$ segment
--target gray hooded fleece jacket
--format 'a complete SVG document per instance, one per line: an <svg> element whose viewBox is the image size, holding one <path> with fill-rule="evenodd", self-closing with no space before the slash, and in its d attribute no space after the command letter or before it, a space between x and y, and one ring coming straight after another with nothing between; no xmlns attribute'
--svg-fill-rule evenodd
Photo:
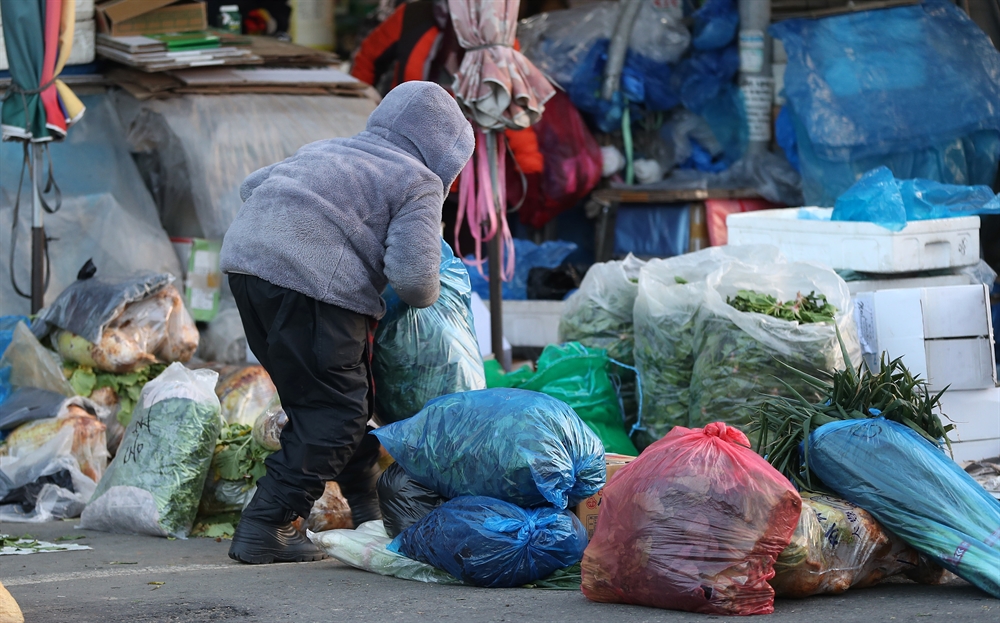
<svg viewBox="0 0 1000 623"><path fill-rule="evenodd" d="M379 319L386 310L380 295L389 282L403 301L416 308L432 305L439 296L440 232L442 205L449 188L471 156L474 148L474 133L453 98L442 87L430 82L407 82L390 91L368 119L366 130L352 137L323 140L306 145L290 158L252 173L241 186L242 207L224 239L221 255L222 272L252 275L326 303Z"/></svg>

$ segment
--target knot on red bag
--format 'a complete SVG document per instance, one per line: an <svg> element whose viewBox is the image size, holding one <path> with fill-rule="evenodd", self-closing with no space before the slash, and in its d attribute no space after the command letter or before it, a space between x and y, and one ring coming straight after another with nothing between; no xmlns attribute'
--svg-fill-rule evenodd
<svg viewBox="0 0 1000 623"><path fill-rule="evenodd" d="M749 440L743 432L736 428L728 425L722 422L714 422L706 425L703 429L705 436L714 436L729 442L738 444L747 447L751 446Z"/></svg>

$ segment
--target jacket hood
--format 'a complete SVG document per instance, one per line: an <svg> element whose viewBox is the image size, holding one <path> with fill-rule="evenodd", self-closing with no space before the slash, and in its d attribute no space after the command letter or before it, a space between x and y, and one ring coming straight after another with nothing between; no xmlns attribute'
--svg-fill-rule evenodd
<svg viewBox="0 0 1000 623"><path fill-rule="evenodd" d="M434 83L423 81L412 81L401 84L389 92L369 117L365 130L386 140L420 160L442 180L445 191L449 189L472 155L475 144L474 134L470 123L463 115L457 103L446 90Z"/></svg>

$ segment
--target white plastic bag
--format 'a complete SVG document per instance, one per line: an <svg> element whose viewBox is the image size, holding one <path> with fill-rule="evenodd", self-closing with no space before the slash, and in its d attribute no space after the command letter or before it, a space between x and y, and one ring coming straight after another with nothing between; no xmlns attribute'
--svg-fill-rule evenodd
<svg viewBox="0 0 1000 623"><path fill-rule="evenodd" d="M640 272L634 311L635 335L635 359L643 384L643 406L641 422L632 440L641 450L677 425L693 428L701 426L690 417L690 382L695 360L696 317L705 300L706 282L710 274L725 266L739 261L773 263L782 261L777 248L762 245L716 247L667 259L652 259Z"/></svg>
<svg viewBox="0 0 1000 623"><path fill-rule="evenodd" d="M96 482L81 472L77 459L73 458L74 430L70 427L63 427L43 444L26 453L15 456L0 456L0 499L11 491L34 482L45 476L50 476L64 470L69 472L72 483L72 490L47 483L39 493L33 510L26 512L19 504L0 505L0 522L42 522L79 516L96 487Z"/></svg>
<svg viewBox="0 0 1000 623"><path fill-rule="evenodd" d="M220 404L214 390L218 374L210 370L190 370L175 362L159 376L144 387L132 418L116 455L81 518L81 528L112 532L186 537L192 527L221 427Z"/></svg>
<svg viewBox="0 0 1000 623"><path fill-rule="evenodd" d="M449 574L430 565L406 557L388 550L387 546L393 540L387 535L382 520L365 522L355 530L340 529L316 533L308 532L309 538L332 557L343 563L359 569L382 575L430 583L453 584L463 583Z"/></svg>
<svg viewBox="0 0 1000 623"><path fill-rule="evenodd" d="M10 384L14 387L31 387L48 390L71 398L75 393L63 374L58 356L54 353L44 348L25 324L21 322L14 328L12 341L0 359L0 368L11 366Z"/></svg>
<svg viewBox="0 0 1000 623"><path fill-rule="evenodd" d="M696 320L695 350L697 354L692 372L690 417L692 424L698 426L716 420L739 426L747 425L760 403L769 395L793 396L786 383L807 399L820 399L817 390L788 372L784 364L814 375L819 372L829 372L860 364L860 348L848 286L832 269L802 262L752 265L735 263L710 275L706 282L705 301ZM751 290L776 297L780 301L796 300L797 295L821 294L836 308L835 323L802 323L785 320L758 313L741 312L727 302L727 297L735 297L740 290ZM845 363L837 336L838 328L852 360Z"/></svg>

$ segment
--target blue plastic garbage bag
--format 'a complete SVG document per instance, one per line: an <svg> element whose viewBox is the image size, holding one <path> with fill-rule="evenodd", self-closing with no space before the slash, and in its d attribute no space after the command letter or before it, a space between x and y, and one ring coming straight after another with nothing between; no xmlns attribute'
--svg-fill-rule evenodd
<svg viewBox="0 0 1000 623"><path fill-rule="evenodd" d="M800 170L799 158L794 125L792 118L792 113L788 107L783 107L775 119L775 138L776 142L783 152L788 161L796 171Z"/></svg>
<svg viewBox="0 0 1000 623"><path fill-rule="evenodd" d="M466 583L487 588L516 588L549 576L555 571L579 563L587 544L586 531L581 523L571 512L548 507L525 510L513 504L488 497L471 496L457 498L445 503L397 536L388 547L392 551L434 566L447 572Z"/></svg>
<svg viewBox="0 0 1000 623"><path fill-rule="evenodd" d="M882 418L833 422L816 429L810 436L807 465L823 483L839 496L867 510L890 531L918 550L932 557L944 567L996 598L1000 598L1000 504L941 450L904 425Z"/></svg>
<svg viewBox="0 0 1000 623"><path fill-rule="evenodd" d="M707 0L702 7L695 12L693 16L694 24L691 45L695 50L715 50L726 46L735 40L739 25L739 13L734 0Z"/></svg>
<svg viewBox="0 0 1000 623"><path fill-rule="evenodd" d="M1000 152L1000 54L978 26L955 5L939 0L930 0L921 4L817 19L786 20L771 26L770 33L782 41L789 57L784 80L784 92L795 121L795 132L807 205L829 206L865 172L884 164L900 179L923 178L951 184L993 184Z"/></svg>
<svg viewBox="0 0 1000 623"><path fill-rule="evenodd" d="M711 100L723 92L727 85L731 85L739 69L739 50L734 44L717 50L695 51L677 65L673 79L674 89L679 93L682 104L690 110L697 112Z"/></svg>
<svg viewBox="0 0 1000 623"><path fill-rule="evenodd" d="M565 402L541 393L516 389L496 388L449 395L432 400L415 417L374 430L375 434L388 452L412 478L447 498L469 495L483 495L511 502L525 508L547 505L563 508L574 505L597 492L605 483L604 444Z"/></svg>
<svg viewBox="0 0 1000 623"><path fill-rule="evenodd" d="M922 4L815 19L796 19L779 22L770 27L771 34L782 41L789 59L784 79L784 93L802 122L818 156L838 161L923 148L980 130L1000 130L1000 55L983 31L956 5L940 0L928 0Z"/></svg>
<svg viewBox="0 0 1000 623"><path fill-rule="evenodd" d="M557 268L578 247L575 243L563 241L548 241L538 245L528 240L516 238L513 240L515 249L515 273L512 281L502 283L502 295L505 300L526 300L528 275L531 269L536 267L549 268ZM489 299L489 282L475 267L468 271L472 288L482 299ZM488 260L483 266L483 273L489 275ZM470 255L465 258L469 260L475 259Z"/></svg>
<svg viewBox="0 0 1000 623"><path fill-rule="evenodd" d="M841 221L864 221L873 222L893 231L901 231L908 221L955 217L982 214L1000 214L1000 195L994 194L988 186L969 186L945 184L925 179L897 180L888 168L880 167L868 172L837 200L830 220Z"/></svg>
<svg viewBox="0 0 1000 623"><path fill-rule="evenodd" d="M390 285L383 295L388 310L376 329L372 366L372 372L377 390L375 394L375 411L382 422L393 422L413 416L432 398L452 393L486 388L485 374L471 307L471 288L467 268L452 252L450 247L441 240L440 291L439 299L431 306L423 309L413 308L401 301Z"/></svg>

